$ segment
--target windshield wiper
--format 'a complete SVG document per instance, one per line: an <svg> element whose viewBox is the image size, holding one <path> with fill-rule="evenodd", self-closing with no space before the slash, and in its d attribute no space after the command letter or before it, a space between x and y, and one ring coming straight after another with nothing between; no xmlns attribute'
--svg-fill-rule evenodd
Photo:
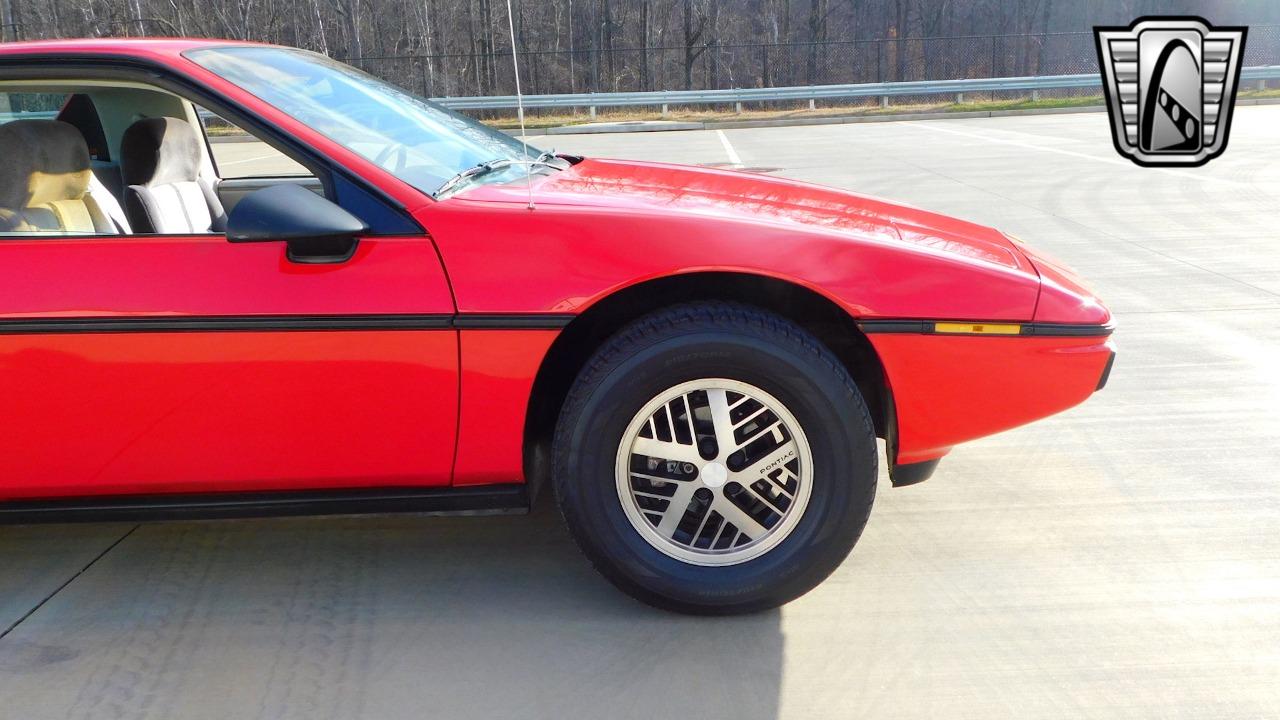
<svg viewBox="0 0 1280 720"><path fill-rule="evenodd" d="M447 181L432 196L437 199L454 189L474 179L511 165L514 161L501 159L481 163L458 173Z"/></svg>
<svg viewBox="0 0 1280 720"><path fill-rule="evenodd" d="M477 178L514 165L542 166L558 170L564 169L554 161L561 160L551 152L544 152L535 159L529 160L505 159L497 159L485 162L464 170L448 180L433 194L434 199L439 199L449 192Z"/></svg>

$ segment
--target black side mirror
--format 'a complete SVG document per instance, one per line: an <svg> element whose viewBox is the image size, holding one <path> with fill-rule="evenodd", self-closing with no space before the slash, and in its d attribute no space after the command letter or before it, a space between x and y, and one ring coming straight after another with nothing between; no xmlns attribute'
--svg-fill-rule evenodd
<svg viewBox="0 0 1280 720"><path fill-rule="evenodd" d="M281 241L288 243L288 256L291 261L306 263L326 263L343 262L354 254L359 236L368 230L366 224L340 207L311 191L295 184L281 184L255 191L247 195L236 204L227 220L227 240L234 243Z"/></svg>

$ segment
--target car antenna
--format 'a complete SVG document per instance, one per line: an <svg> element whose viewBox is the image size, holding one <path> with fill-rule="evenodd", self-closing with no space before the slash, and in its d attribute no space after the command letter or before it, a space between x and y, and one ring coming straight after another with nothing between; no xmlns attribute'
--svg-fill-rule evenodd
<svg viewBox="0 0 1280 720"><path fill-rule="evenodd" d="M513 14L511 0L506 0L512 54L521 142L524 150L528 193L528 208L531 212L535 207L532 180L532 161L529 150L525 125L525 118L521 88L517 48Z"/></svg>

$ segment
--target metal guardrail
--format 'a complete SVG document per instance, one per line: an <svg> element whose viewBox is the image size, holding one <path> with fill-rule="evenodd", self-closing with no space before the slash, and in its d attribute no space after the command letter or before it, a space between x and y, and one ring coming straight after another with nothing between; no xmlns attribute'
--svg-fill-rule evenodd
<svg viewBox="0 0 1280 720"><path fill-rule="evenodd" d="M802 101L845 98L938 95L959 95L972 92L1033 91L1097 87L1101 85L1100 75L1096 73L1066 75L895 82L834 85L710 90L532 95L522 97L525 108L556 108L728 104L771 101ZM517 107L517 97L501 96L434 98L434 101L452 109L508 109ZM1280 79L1280 65L1242 68L1240 83ZM56 112L0 113L0 122L25 117L56 117Z"/></svg>
<svg viewBox="0 0 1280 720"><path fill-rule="evenodd" d="M973 92L1034 91L1096 87L1102 84L1098 73L1067 75L968 79L763 88L679 91L562 94L524 96L523 105L527 108L554 108L730 104L769 101L804 101L843 98L939 95L957 95ZM507 109L517 107L517 97L507 96L435 98L435 101L452 109ZM1240 82L1280 79L1280 65L1243 68Z"/></svg>

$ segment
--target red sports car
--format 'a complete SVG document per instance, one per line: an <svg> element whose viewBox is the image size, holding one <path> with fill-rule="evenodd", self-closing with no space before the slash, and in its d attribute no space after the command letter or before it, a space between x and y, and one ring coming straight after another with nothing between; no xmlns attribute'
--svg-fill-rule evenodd
<svg viewBox="0 0 1280 720"><path fill-rule="evenodd" d="M571 533L596 567L623 590L649 603L693 613L735 613L777 606L813 588L846 557L868 520L877 481L879 437L894 485L924 481L952 446L1067 409L1103 387L1113 358L1111 315L1070 272L997 230L856 194L772 177L703 168L550 155L323 56L284 47L196 40L94 40L0 45L0 322L0 517L14 521L367 512L477 512L526 508L539 487L551 486ZM263 153L281 158L278 175L254 175Z"/></svg>

